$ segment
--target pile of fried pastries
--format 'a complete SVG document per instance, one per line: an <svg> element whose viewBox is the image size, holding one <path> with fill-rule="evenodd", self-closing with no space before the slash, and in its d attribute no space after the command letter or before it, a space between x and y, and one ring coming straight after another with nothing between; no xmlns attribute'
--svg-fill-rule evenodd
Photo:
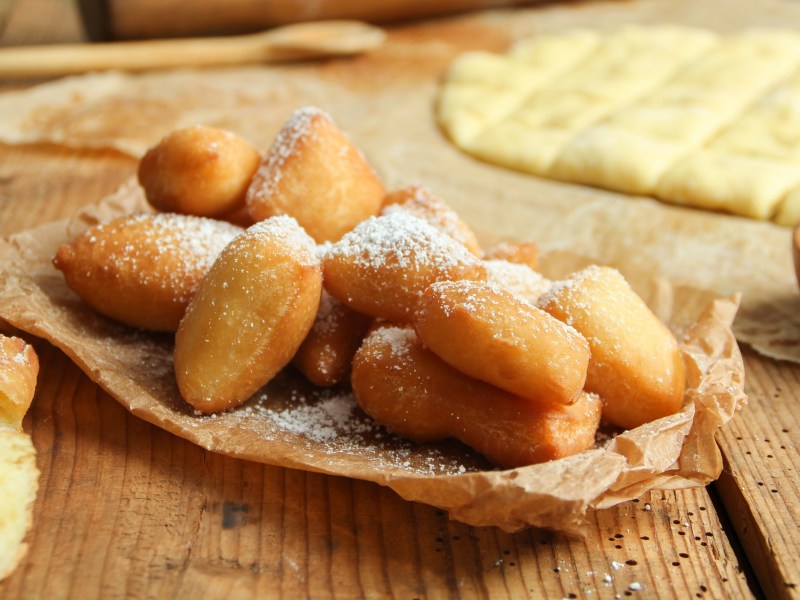
<svg viewBox="0 0 800 600"><path fill-rule="evenodd" d="M395 434L420 442L457 438L502 467L511 468L561 458L593 447L600 420L626 430L679 411L684 401L685 368L674 336L613 267L591 266L557 282L538 274L535 243L503 243L484 251L468 225L437 195L417 184L388 192L362 153L323 111L309 106L289 116L266 155L232 132L201 126L174 131L149 150L139 164L138 179L154 212L125 216L89 229L58 249L54 262L70 288L101 314L144 330L175 332L174 365L180 396L200 414L214 413L240 406L290 364L318 387L349 386L362 410Z"/></svg>

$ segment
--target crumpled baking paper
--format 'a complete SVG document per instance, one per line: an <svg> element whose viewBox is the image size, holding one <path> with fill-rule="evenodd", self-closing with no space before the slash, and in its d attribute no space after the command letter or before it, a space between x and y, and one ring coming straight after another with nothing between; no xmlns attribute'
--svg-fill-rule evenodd
<svg viewBox="0 0 800 600"><path fill-rule="evenodd" d="M602 441L593 449L560 460L509 470L498 470L458 442L417 445L392 435L362 414L348 390L323 391L315 389L289 368L244 405L230 411L212 416L197 415L179 396L172 363L173 336L133 330L95 313L70 290L51 262L58 246L92 224L146 208L141 189L133 181L102 202L88 207L72 219L50 223L12 235L0 242L0 317L19 329L41 337L63 350L88 376L135 415L214 452L269 464L362 479L390 487L405 499L426 503L448 511L452 518L474 525L493 525L510 532L531 525L580 536L589 507L603 508L636 497L651 489L704 485L718 476L723 465L714 434L745 400L743 363L731 326L739 304L739 296L721 297L708 292L642 276L641 272L617 263L637 291L678 336L687 368L686 403L680 412ZM554 252L542 258L542 272L555 279L588 264L586 259L569 252Z"/></svg>

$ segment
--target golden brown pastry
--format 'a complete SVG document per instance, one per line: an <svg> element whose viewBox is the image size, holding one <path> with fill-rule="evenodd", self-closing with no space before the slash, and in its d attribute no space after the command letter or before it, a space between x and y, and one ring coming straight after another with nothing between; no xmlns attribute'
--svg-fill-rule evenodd
<svg viewBox="0 0 800 600"><path fill-rule="evenodd" d="M539 304L544 310L580 331L590 343L591 355L586 383L586 390L599 394L604 400L603 418L611 423L629 429L677 412L683 405L685 382L685 369L677 343L672 333L650 310L617 270L609 267L591 266L554 285L540 300Z"/></svg>
<svg viewBox="0 0 800 600"><path fill-rule="evenodd" d="M394 191L386 196L381 214L389 214L397 210L404 210L424 220L465 246L469 251L478 256L483 253L475 235L470 228L458 215L455 211L426 187L419 185L413 185Z"/></svg>
<svg viewBox="0 0 800 600"><path fill-rule="evenodd" d="M483 282L453 281L433 283L424 293L413 318L413 326L422 342L447 363L464 373L531 401L570 404L578 400L585 381L590 354L588 342L574 329L507 291Z"/></svg>
<svg viewBox="0 0 800 600"><path fill-rule="evenodd" d="M292 364L312 383L321 387L330 387L348 379L353 357L373 321L372 317L359 313L347 307L323 289L319 308L314 324L292 360Z"/></svg>
<svg viewBox="0 0 800 600"><path fill-rule="evenodd" d="M312 326L319 305L322 286L321 269L314 242L291 217L279 216L253 225L228 245L215 261L190 304L176 334L174 360L177 382L182 397L197 410L204 413L216 412L236 406L246 400L288 364Z"/></svg>
<svg viewBox="0 0 800 600"><path fill-rule="evenodd" d="M138 166L138 179L145 191L148 202L159 211L210 217L219 217L233 213L244 206L245 195L252 179L261 161L261 155L250 143L231 132L216 128L197 125L193 127L177 130L169 134L143 156Z"/></svg>
<svg viewBox="0 0 800 600"><path fill-rule="evenodd" d="M53 263L63 274L67 285L98 312L129 325L156 331L175 331L191 298L196 292L203 277L225 245L244 230L228 223L205 218L169 213L125 216L89 229L58 249Z"/></svg>
<svg viewBox="0 0 800 600"><path fill-rule="evenodd" d="M538 268L538 246L532 242L501 242L486 250L484 255L484 259L489 260L504 260L513 263L524 264L534 270Z"/></svg>
<svg viewBox="0 0 800 600"><path fill-rule="evenodd" d="M487 282L511 292L535 305L541 294L548 290L552 282L525 264L502 259L483 260L487 275Z"/></svg>
<svg viewBox="0 0 800 600"><path fill-rule="evenodd" d="M249 212L255 221L282 214L291 215L318 242L335 241L364 219L378 213L385 193L384 187L363 155L327 114L316 108L311 107L297 110L283 126L258 170L248 191L246 200Z"/></svg>
<svg viewBox="0 0 800 600"><path fill-rule="evenodd" d="M482 262L462 245L421 219L401 210L388 215L371 218L363 222L331 247L323 258L326 289L344 304L359 312L397 322L409 322L422 292L434 281L465 279L485 280L485 270Z"/></svg>
<svg viewBox="0 0 800 600"><path fill-rule="evenodd" d="M0 425L7 425L17 428L21 428L23 418L28 410L34 396L39 368L38 358L34 348L20 338L10 337L0 334Z"/></svg>
<svg viewBox="0 0 800 600"><path fill-rule="evenodd" d="M511 468L561 458L590 448L594 443L600 416L600 399L595 395L582 393L574 404L531 402L468 376L451 367L423 346L411 328L386 325L372 330L355 356L351 378L356 399L366 413L395 433L420 442L457 438L499 465Z"/></svg>

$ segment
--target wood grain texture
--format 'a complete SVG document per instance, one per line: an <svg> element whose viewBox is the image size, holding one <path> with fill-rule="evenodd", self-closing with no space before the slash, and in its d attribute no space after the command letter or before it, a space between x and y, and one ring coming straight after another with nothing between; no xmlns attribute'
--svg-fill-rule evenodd
<svg viewBox="0 0 800 600"><path fill-rule="evenodd" d="M800 369L772 361L763 360L751 352L745 352L749 405L721 431L720 440L726 459L726 468L716 486L738 537L767 595L774 598L798 598L800 589L800 506L797 501L800 496L800 457L797 450L800 443Z"/></svg>
<svg viewBox="0 0 800 600"><path fill-rule="evenodd" d="M32 433L42 473L29 554L21 568L0 586L2 598L113 598L130 597L253 598L265 596L330 598L519 597L609 597L629 591L647 597L669 585L671 597L684 598L707 592L710 597L752 597L705 489L656 493L614 509L593 513L586 540L573 540L533 529L509 535L492 528L475 528L449 521L446 515L431 507L407 502L375 484L261 465L210 453L131 416L84 375L58 350L40 341L35 345L46 368L25 428Z"/></svg>
<svg viewBox="0 0 800 600"><path fill-rule="evenodd" d="M768 360L745 350L750 403L719 435L727 470L710 491L721 499L721 514L706 489L650 493L637 501L592 514L586 540L571 540L533 529L509 535L492 528L470 528L427 506L406 502L390 491L369 483L266 466L212 454L129 415L57 349L33 339L42 361L38 392L24 428L33 435L42 473L29 552L19 569L0 585L0 599L161 597L234 598L337 598L576 597L745 598L760 595L759 584L770 597L798 598L800 551L798 494L800 366ZM0 147L0 234L4 235L68 215L108 193L136 170L132 159L110 152L76 152L54 146ZM81 35L73 5L65 0L6 0L0 3L0 44L77 41ZM747 581L749 564L760 581ZM737 556L733 547L743 547L747 555Z"/></svg>
<svg viewBox="0 0 800 600"><path fill-rule="evenodd" d="M638 501L592 514L586 540L573 540L532 529L509 536L493 528L474 528L452 521L432 507L406 502L391 491L369 483L266 466L212 454L129 415L60 352L42 341L37 343L42 366L37 396L26 424L37 446L42 477L29 555L15 574L0 585L1 598L99 598L142 597L253 598L270 594L286 598L569 597L613 597L617 594L658 595L679 598L708 593L710 597L749 597L753 595L706 489L654 493ZM0 231L8 233L67 215L112 190L135 170L135 161L112 153L71 151L52 147L0 148L1 182Z"/></svg>

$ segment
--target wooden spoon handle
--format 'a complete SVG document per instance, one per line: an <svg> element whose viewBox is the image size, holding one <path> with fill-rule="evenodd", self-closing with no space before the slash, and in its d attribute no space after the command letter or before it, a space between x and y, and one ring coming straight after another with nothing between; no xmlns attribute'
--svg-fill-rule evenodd
<svg viewBox="0 0 800 600"><path fill-rule="evenodd" d="M378 46L384 39L383 30L358 21L325 21L298 24L275 28L264 33L227 37L199 38L82 44L49 45L30 47L12 47L0 49L0 78L26 78L112 69L136 71L157 68L213 66L263 62L285 61L355 54Z"/></svg>

